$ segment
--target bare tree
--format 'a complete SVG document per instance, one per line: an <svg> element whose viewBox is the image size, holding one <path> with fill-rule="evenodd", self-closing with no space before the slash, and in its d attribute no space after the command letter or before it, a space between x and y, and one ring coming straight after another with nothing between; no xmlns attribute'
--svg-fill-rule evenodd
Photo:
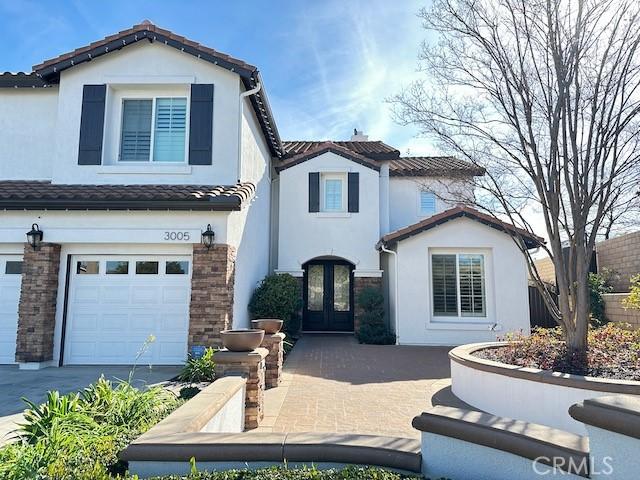
<svg viewBox="0 0 640 480"><path fill-rule="evenodd" d="M414 83L391 99L397 121L418 126L423 135L435 136L446 151L487 169L486 175L477 179L477 206L534 234L528 219L533 209L543 217L549 241L543 247L554 261L559 301L553 302L521 238L513 238L527 257L530 273L563 331L571 354L585 354L590 306L587 276L597 237L615 219L624 215L637 195L640 177L638 140L640 93L638 3L631 0L434 0L433 8L419 11L424 24L437 41L423 44L420 51L426 79ZM568 254L563 261L562 246L568 246Z"/></svg>

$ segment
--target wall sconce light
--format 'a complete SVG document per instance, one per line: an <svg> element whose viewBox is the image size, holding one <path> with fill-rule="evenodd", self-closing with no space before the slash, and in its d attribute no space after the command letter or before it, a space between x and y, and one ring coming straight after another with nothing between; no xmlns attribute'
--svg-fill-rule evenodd
<svg viewBox="0 0 640 480"><path fill-rule="evenodd" d="M206 249L210 249L213 244L215 235L214 231L212 229L210 224L207 225L207 230L202 233L202 243L208 248Z"/></svg>
<svg viewBox="0 0 640 480"><path fill-rule="evenodd" d="M42 241L43 237L43 231L39 227L37 223L33 223L31 231L27 232L26 234L28 242L33 248L35 250L37 249Z"/></svg>

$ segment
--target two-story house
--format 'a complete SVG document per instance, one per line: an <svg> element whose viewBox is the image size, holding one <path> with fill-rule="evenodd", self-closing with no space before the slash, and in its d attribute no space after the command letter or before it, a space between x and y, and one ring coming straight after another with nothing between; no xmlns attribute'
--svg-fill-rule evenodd
<svg viewBox="0 0 640 480"><path fill-rule="evenodd" d="M24 369L66 364L127 364L137 360L158 364L182 364L190 347L218 344L221 329L248 326L248 301L258 282L273 270L298 276L304 285L304 331L354 331L358 322L354 296L366 285L380 286L388 294L391 324L403 344L454 344L493 338L493 330L528 329L525 261L508 234L515 228L444 200L438 189L459 190L461 199L473 194L467 179L483 171L453 158L402 157L393 147L357 136L350 142L281 142L258 68L145 22L35 66L31 73L0 73L0 363L19 363ZM538 240L527 236L533 248Z"/></svg>

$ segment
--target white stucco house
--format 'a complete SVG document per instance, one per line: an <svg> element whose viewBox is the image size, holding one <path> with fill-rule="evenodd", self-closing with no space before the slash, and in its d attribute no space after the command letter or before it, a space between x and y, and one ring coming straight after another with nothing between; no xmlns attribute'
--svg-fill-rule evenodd
<svg viewBox="0 0 640 480"><path fill-rule="evenodd" d="M258 68L145 22L35 66L31 73L0 73L0 363L18 363L24 368L77 364L131 364L148 336L156 338L141 360L158 364L182 364L190 347L218 344L221 329L249 326L248 301L258 282L270 273L287 273L300 278L304 288L303 330L352 332L359 327L355 298L362 287L382 287L389 301L390 323L401 344L457 344L494 338L496 331L529 330L525 261L511 237L516 228L456 204L455 197L445 201L438 190L460 191L460 201L473 194L468 179L484 172L471 164L448 157L402 157L394 147L357 135L350 141L281 141ZM540 241L520 231L532 249Z"/></svg>

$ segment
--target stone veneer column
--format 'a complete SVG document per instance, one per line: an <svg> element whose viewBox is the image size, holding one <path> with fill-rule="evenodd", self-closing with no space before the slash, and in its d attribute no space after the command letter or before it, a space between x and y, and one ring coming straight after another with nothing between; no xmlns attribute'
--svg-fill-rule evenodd
<svg viewBox="0 0 640 480"><path fill-rule="evenodd" d="M222 244L215 244L209 249L200 244L193 244L193 252L189 332L189 347L196 345L209 346L221 346L220 332L231 327L233 316L234 282L236 250L233 246Z"/></svg>
<svg viewBox="0 0 640 480"><path fill-rule="evenodd" d="M37 364L53 360L54 334L61 246L57 244L43 243L35 251L29 244L25 244L23 261L21 295L19 304L16 355L16 362L24 364L29 363Z"/></svg>
<svg viewBox="0 0 640 480"><path fill-rule="evenodd" d="M271 388L278 387L281 381L284 353L283 343L286 336L281 332L274 334L265 334L264 339L261 346L267 349L269 353L265 360L266 364L265 383L267 388Z"/></svg>
<svg viewBox="0 0 640 480"><path fill-rule="evenodd" d="M384 296L384 292L382 288L382 277L356 277L354 279L354 330L357 334L359 330L361 318L364 312L358 305L358 299L360 292L367 288L374 288L379 290Z"/></svg>
<svg viewBox="0 0 640 480"><path fill-rule="evenodd" d="M232 352L225 349L219 351L215 353L215 373L218 378L226 376L241 376L247 379L245 395L245 430L257 428L264 417L265 364L265 360L269 352L266 348L258 348L250 352Z"/></svg>

